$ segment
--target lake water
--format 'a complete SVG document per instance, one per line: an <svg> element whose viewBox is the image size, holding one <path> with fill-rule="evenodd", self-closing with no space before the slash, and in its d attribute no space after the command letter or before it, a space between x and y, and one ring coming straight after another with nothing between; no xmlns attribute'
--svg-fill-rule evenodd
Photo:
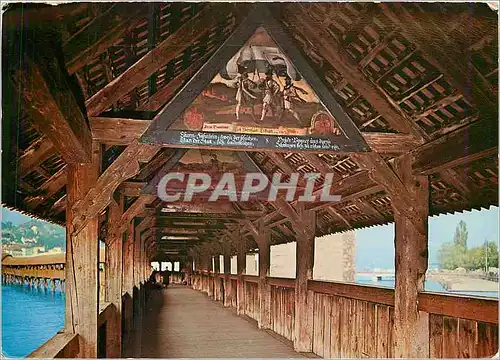
<svg viewBox="0 0 500 360"><path fill-rule="evenodd" d="M64 327L65 295L60 291L45 290L18 285L2 285L2 352L9 357L25 357ZM357 276L356 283L394 288L394 280L373 281L368 277ZM442 292L446 293L445 289L437 282L426 280L425 285L425 291ZM498 292L482 293L467 293L471 295L493 297L498 297Z"/></svg>
<svg viewBox="0 0 500 360"><path fill-rule="evenodd" d="M64 327L65 307L65 300L64 293L58 290L55 291L32 288L26 286L16 285L2 285L2 351L5 356L10 357L24 357L36 349Z"/></svg>
<svg viewBox="0 0 500 360"><path fill-rule="evenodd" d="M460 292L456 291L452 292L448 292L442 285L435 281L429 280L425 280L424 287L425 291L433 292L437 292L449 294L460 295L466 295L493 298L498 298L499 294L498 292L471 292L473 291L465 292ZM356 283L368 285L379 286L385 287L394 288L395 284L395 280L386 280L372 281L371 277L362 276L356 275Z"/></svg>

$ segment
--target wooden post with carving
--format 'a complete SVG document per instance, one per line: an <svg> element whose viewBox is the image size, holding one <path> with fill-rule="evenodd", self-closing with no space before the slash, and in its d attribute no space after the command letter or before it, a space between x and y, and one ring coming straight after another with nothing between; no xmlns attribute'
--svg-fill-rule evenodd
<svg viewBox="0 0 500 360"><path fill-rule="evenodd" d="M93 142L92 151L92 162L85 164L68 164L67 203L66 221L67 226L66 263L65 269L66 289L66 332L77 333L79 337L79 348L78 357L87 358L97 358L97 328L99 303L98 272L98 256L99 252L98 233L98 218L94 217L90 219L82 230L76 236L73 231L73 214L71 209L75 203L84 198L86 194L95 184L99 176L101 162L99 145Z"/></svg>
<svg viewBox="0 0 500 360"><path fill-rule="evenodd" d="M314 295L307 287L308 280L312 280L314 260L314 245L316 216L315 212L308 210L304 210L303 203L299 203L297 207L299 217L302 224L295 224L297 231L296 266L295 299L295 329L294 350L300 352L312 352L313 328L313 301Z"/></svg>
<svg viewBox="0 0 500 360"><path fill-rule="evenodd" d="M259 232L257 241L259 249L259 281L258 285L259 291L259 297L260 309L258 323L258 327L261 329L269 329L271 326L271 298L270 287L267 278L270 274L270 230L265 225L263 220L259 220Z"/></svg>
<svg viewBox="0 0 500 360"><path fill-rule="evenodd" d="M394 165L395 171L405 187L410 198L405 202L398 198L398 194L392 194L391 198L394 210L395 226L395 275L396 279L395 290L394 335L395 357L408 357L429 358L429 320L428 313L417 311L418 299L418 293L424 290L424 283L428 262L428 224L429 202L429 182L427 176L412 176L412 164L410 156L404 156L396 161ZM405 203L412 203L413 209L406 208Z"/></svg>
<svg viewBox="0 0 500 360"><path fill-rule="evenodd" d="M106 356L109 358L121 358L122 330L122 302L123 250L123 235L119 228L124 205L124 198L121 193L116 200L112 200L109 207L108 220L108 234L106 244L105 269L107 282L105 289L106 302L112 303L115 307L115 311L111 317L107 320L106 337Z"/></svg>

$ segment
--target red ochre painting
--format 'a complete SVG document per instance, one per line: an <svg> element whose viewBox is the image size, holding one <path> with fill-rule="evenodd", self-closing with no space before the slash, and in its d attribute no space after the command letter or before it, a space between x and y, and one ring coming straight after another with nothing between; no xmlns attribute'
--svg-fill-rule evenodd
<svg viewBox="0 0 500 360"><path fill-rule="evenodd" d="M314 92L263 28L259 28L249 40L215 77L210 84L169 128L173 130L186 130L210 132L220 132L246 134L304 136L326 136L336 138L345 137L342 130L335 120L322 104Z"/></svg>

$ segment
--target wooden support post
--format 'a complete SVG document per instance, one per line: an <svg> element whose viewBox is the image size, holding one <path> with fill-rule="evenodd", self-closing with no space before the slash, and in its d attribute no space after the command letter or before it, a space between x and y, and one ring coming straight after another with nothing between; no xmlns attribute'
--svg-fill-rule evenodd
<svg viewBox="0 0 500 360"><path fill-rule="evenodd" d="M220 256L218 253L214 258L214 272L215 276L214 281L214 298L217 302L222 300L221 288L220 267Z"/></svg>
<svg viewBox="0 0 500 360"><path fill-rule="evenodd" d="M395 357L410 357L429 358L429 321L428 314L417 310L419 292L424 290L424 283L428 260L428 224L429 202L429 182L427 176L412 176L412 162L410 156L403 156L394 163L395 171L407 190L410 197L410 202L413 206L413 211L398 206L402 202L393 200L395 224L395 275L396 279L395 290L394 335ZM417 214L418 218L411 219L409 214ZM398 196L397 192L391 195L391 199Z"/></svg>
<svg viewBox="0 0 500 360"><path fill-rule="evenodd" d="M214 273L214 270L212 266L212 256L210 255L207 259L207 261L209 261L208 267L209 271L208 276L208 289L207 293L209 298L215 299L215 285L216 277Z"/></svg>
<svg viewBox="0 0 500 360"><path fill-rule="evenodd" d="M259 291L259 298L260 308L258 322L258 327L261 329L269 329L271 326L271 300L270 287L267 278L270 274L270 229L265 226L264 221L260 220L258 229L259 233L257 241L259 249L259 257L258 261L259 265L259 281L258 285Z"/></svg>
<svg viewBox="0 0 500 360"><path fill-rule="evenodd" d="M124 357L130 357L129 345L130 345L133 326L133 295L134 281L133 268L134 246L134 233L135 235L134 222L129 222L126 233L126 241L123 247L123 266L122 289L124 304L123 303L124 320L124 328L123 351Z"/></svg>
<svg viewBox="0 0 500 360"><path fill-rule="evenodd" d="M246 251L247 249L245 239L246 238L240 237L237 244L237 272L238 276L237 285L237 314L240 315L245 313L245 304L244 281L243 276L246 272Z"/></svg>
<svg viewBox="0 0 500 360"><path fill-rule="evenodd" d="M144 301L143 286L141 276L141 261L143 249L143 238L140 229L136 228L134 234L134 245L133 268L134 289L133 294L133 304L134 308L133 313L133 328L134 332L133 337L133 357L140 357L140 351L142 339L142 325Z"/></svg>
<svg viewBox="0 0 500 360"><path fill-rule="evenodd" d="M315 235L314 231L316 222L316 213L310 210L305 211L302 203L298 203L297 207L299 217L304 226L299 227L296 223L297 229L296 266L295 299L295 329L294 350L300 352L312 352L313 328L313 293L307 289L308 280L312 280L314 260L314 239Z"/></svg>
<svg viewBox="0 0 500 360"><path fill-rule="evenodd" d="M229 243L224 243L224 252L223 256L224 266L224 301L223 303L224 307L231 307L231 283L230 279L231 269L231 254L230 250L231 248Z"/></svg>
<svg viewBox="0 0 500 360"><path fill-rule="evenodd" d="M73 235L72 222L74 214L68 210L66 220L67 228L66 263L65 267L66 291L66 331L70 333L77 333L79 337L79 348L78 357L87 358L97 358L97 325L99 304L98 271L98 256L99 252L98 239L98 217L91 218L77 235ZM68 209L71 209L73 204L84 198L86 194L95 184L99 176L101 160L99 147L95 142L92 147L92 162L85 164L68 164L67 187Z"/></svg>
<svg viewBox="0 0 500 360"><path fill-rule="evenodd" d="M115 313L107 320L106 337L106 357L111 358L121 358L122 330L122 301L123 251L123 235L119 228L124 206L124 197L120 194L116 201L112 201L109 207L108 226L108 238L106 242L105 271L106 284L105 289L106 302L112 303L115 307Z"/></svg>

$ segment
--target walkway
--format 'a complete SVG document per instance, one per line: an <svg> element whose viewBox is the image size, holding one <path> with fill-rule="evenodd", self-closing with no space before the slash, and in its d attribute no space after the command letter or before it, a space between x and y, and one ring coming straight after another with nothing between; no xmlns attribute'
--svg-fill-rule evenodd
<svg viewBox="0 0 500 360"><path fill-rule="evenodd" d="M149 302L143 330L144 334L142 344L142 357L153 358L230 358L234 357L255 358L299 358L303 357L283 342L275 338L266 332L258 329L257 325L237 315L234 310L225 308L220 303L208 299L206 295L187 287L171 285L160 294L154 294L154 299Z"/></svg>

